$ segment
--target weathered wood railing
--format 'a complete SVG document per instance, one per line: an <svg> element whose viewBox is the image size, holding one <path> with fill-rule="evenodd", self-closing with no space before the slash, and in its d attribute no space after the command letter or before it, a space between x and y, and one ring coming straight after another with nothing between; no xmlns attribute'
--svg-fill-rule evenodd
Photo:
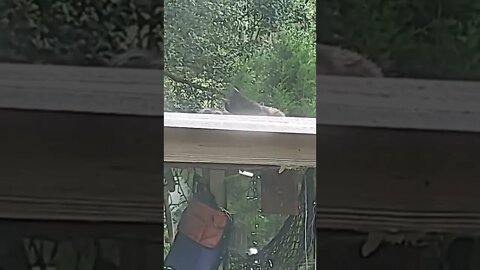
<svg viewBox="0 0 480 270"><path fill-rule="evenodd" d="M325 125L406 129L462 131L469 132L480 132L480 82L466 81L449 81L414 79L396 78L362 78L331 76L317 76L317 123Z"/></svg>
<svg viewBox="0 0 480 270"><path fill-rule="evenodd" d="M271 117L198 114L166 113L164 127L164 161L178 163L195 163L268 166L299 166L316 167L315 126L315 118Z"/></svg>
<svg viewBox="0 0 480 270"><path fill-rule="evenodd" d="M163 79L160 70L150 70L15 64L0 64L0 121L2 125L0 136L0 218L35 220L74 220L79 221L160 223L162 218L162 173L160 159L162 152Z"/></svg>
<svg viewBox="0 0 480 270"><path fill-rule="evenodd" d="M3 217L19 218L80 219L88 220L161 222L161 173L159 165L162 143L165 147L164 160L178 165L239 166L317 166L317 225L322 228L431 230L442 231L480 231L479 167L480 153L480 83L397 79L374 79L322 76L318 78L318 104L317 133L312 119L198 115L194 114L165 114L165 142L161 141L160 118L163 114L163 74L158 70L118 69L0 64L1 150L0 212Z"/></svg>
<svg viewBox="0 0 480 270"><path fill-rule="evenodd" d="M163 116L163 74L160 70L86 67L45 65L15 64L0 64L0 109L15 109L95 113L142 116Z"/></svg>
<svg viewBox="0 0 480 270"><path fill-rule="evenodd" d="M480 168L477 164L480 158L480 82L450 81L439 81L390 78L376 79L318 76L317 81L318 104L317 131L317 228L340 228L366 231L385 230L396 230L465 233L480 231L480 180Z"/></svg>

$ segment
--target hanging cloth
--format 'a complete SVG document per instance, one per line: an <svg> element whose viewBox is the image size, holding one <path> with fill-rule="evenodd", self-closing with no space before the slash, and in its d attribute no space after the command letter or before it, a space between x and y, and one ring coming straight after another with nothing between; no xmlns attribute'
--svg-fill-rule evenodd
<svg viewBox="0 0 480 270"><path fill-rule="evenodd" d="M170 251L165 260L165 266L177 270L216 270L221 264L227 238L233 219L225 210L218 207L215 203L210 200L202 199L199 195L190 200L187 207L182 214L178 227L178 232L172 245Z"/></svg>

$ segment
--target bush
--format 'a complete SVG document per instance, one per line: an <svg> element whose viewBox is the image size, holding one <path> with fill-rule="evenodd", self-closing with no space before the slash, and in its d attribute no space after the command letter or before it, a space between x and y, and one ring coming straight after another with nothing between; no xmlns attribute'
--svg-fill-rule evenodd
<svg viewBox="0 0 480 270"><path fill-rule="evenodd" d="M33 63L46 63L76 65L107 65L111 56L123 52L133 46L141 48L157 48L162 46L163 36L163 1L150 0L143 3L133 0L7 0L1 8L1 33L0 48L11 55L3 55L3 61L21 61Z"/></svg>
<svg viewBox="0 0 480 270"><path fill-rule="evenodd" d="M387 76L451 79L480 79L480 2L475 0L446 1L442 0L433 1L397 0L390 1L378 0L363 1L347 0L325 0L317 2L317 19L318 41L343 46L366 54L382 66Z"/></svg>

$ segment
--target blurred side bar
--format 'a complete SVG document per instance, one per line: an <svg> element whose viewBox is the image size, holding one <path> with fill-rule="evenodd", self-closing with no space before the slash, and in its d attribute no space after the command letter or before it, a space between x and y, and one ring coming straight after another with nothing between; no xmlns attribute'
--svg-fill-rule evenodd
<svg viewBox="0 0 480 270"><path fill-rule="evenodd" d="M432 81L428 80L381 78L376 79L327 76L317 76L318 105L317 132L318 155L317 178L317 228L322 229L346 229L365 232L380 231L409 231L457 233L461 234L478 231L480 227L480 195L478 197L480 168L477 163L480 159L480 83L465 81Z"/></svg>

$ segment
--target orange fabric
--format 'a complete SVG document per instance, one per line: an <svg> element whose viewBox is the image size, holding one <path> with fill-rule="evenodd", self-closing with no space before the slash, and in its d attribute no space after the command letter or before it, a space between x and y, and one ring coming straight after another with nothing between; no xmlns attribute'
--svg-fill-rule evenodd
<svg viewBox="0 0 480 270"><path fill-rule="evenodd" d="M229 221L226 213L222 211L214 209L197 199L192 199L189 203L183 214L179 224L179 231L194 241L206 247L213 248L217 246L223 237L224 231Z"/></svg>

